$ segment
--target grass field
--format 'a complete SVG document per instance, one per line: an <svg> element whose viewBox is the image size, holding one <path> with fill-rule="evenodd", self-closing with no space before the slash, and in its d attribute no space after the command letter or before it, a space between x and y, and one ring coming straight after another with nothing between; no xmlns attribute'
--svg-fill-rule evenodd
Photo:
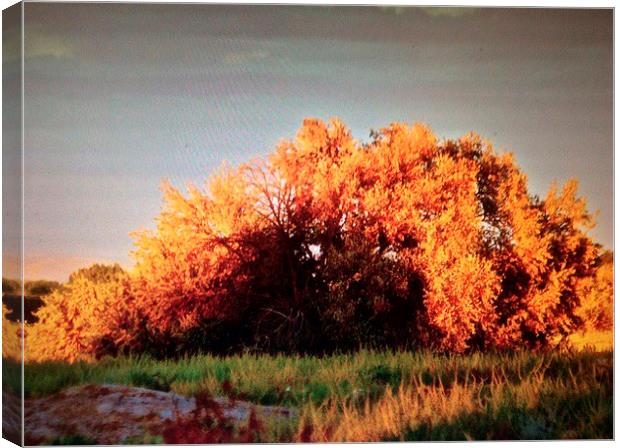
<svg viewBox="0 0 620 448"><path fill-rule="evenodd" d="M475 354L464 356L446 356L429 353L362 351L354 354L316 357L251 355L247 354L222 358L206 355L174 360L160 361L144 357L107 359L94 364L79 363L71 365L60 363L28 364L25 370L25 392L27 397L38 397L52 394L70 385L115 383L172 391L186 396L205 392L212 395L230 394L257 404L290 406L299 409L299 420L277 427L265 422L261 441L351 441L420 440L613 438L613 352L586 350L580 352L533 354L524 352L511 354ZM11 362L4 360L5 382L11 381Z"/></svg>

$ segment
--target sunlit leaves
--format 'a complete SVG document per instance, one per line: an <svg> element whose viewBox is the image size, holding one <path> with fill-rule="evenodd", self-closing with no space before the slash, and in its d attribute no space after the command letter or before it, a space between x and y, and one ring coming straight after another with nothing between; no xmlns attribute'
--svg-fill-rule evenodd
<svg viewBox="0 0 620 448"><path fill-rule="evenodd" d="M574 181L559 189L554 185L544 200L529 193L526 179L510 153L500 154L473 132L457 140L439 141L427 126L396 124L372 133L372 142L358 144L342 121L306 119L293 140L281 142L272 154L234 168L226 165L201 188L189 184L185 193L164 182L164 204L153 231L136 232L135 269L123 284L76 275L64 290L51 295L41 316L45 328L57 330L64 345L48 347L43 355L71 358L73 353L92 352L102 336L117 348L141 346L141 351L165 344L163 352L199 349L229 350L245 346L268 350L321 351L375 345L399 347L422 346L453 352L491 348L544 348L579 328L584 320L607 326L608 316L593 317L598 303L611 303L611 274L599 267L599 248L586 233L594 224ZM120 321L116 310L126 308L130 317ZM113 327L124 321L122 333Z"/></svg>
<svg viewBox="0 0 620 448"><path fill-rule="evenodd" d="M82 359L90 359L108 347L101 346L106 343L112 346L124 345L132 338L132 329L125 325L127 319L132 313L132 301L127 295L127 275L118 265L112 266L95 265L88 269L83 269L73 274L67 284L44 298L45 304L37 313L39 322L29 327L25 343L25 360L39 360L61 359L71 361Z"/></svg>

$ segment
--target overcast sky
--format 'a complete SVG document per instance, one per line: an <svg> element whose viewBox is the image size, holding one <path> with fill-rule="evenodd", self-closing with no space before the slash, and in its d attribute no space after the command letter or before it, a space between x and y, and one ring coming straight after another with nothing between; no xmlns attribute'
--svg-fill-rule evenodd
<svg viewBox="0 0 620 448"><path fill-rule="evenodd" d="M72 270L95 261L118 261L130 267L131 231L152 226L161 206L160 181L166 177L179 187L191 180L199 184L226 160L234 164L271 151L280 139L294 136L304 117L341 117L359 141L368 140L369 131L396 121L426 123L441 137L456 137L473 130L492 140L497 148L509 149L528 176L531 191L544 196L552 181L578 177L591 210L600 210L599 224L592 234L598 242L612 248L612 187L613 165L612 111L612 11L608 10L370 8L351 7L164 5L25 3L25 199L26 277L65 280Z"/></svg>

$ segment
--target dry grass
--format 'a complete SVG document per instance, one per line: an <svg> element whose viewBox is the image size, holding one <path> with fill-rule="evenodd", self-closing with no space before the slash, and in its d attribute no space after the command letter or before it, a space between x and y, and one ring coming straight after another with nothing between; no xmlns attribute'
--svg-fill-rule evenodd
<svg viewBox="0 0 620 448"><path fill-rule="evenodd" d="M569 341L576 349L581 350L588 347L592 349L600 351L613 350L614 342L614 336L613 331L600 331L592 330L587 332L574 334L569 337Z"/></svg>
<svg viewBox="0 0 620 448"><path fill-rule="evenodd" d="M439 380L430 385L415 376L410 384L403 384L396 390L387 389L383 397L375 402L367 401L362 408L344 400L332 400L319 406L310 403L303 409L296 440L320 442L356 442L404 440L520 440L543 439L612 438L612 394L611 365L601 366L591 365L590 372L584 363L568 370L566 377L558 377L548 370L552 364L543 362L517 381L501 369L487 380L478 380L468 373L462 381L457 376L452 383L444 384Z"/></svg>
<svg viewBox="0 0 620 448"><path fill-rule="evenodd" d="M266 442L322 441L444 440L613 438L613 351L594 351L596 337L588 334L586 350L555 351L537 354L524 351L511 353L474 353L470 355L444 355L428 352L361 351L356 353L318 357L244 354L226 357L203 355L171 360L158 360L143 357L106 359L93 364L40 363L25 365L25 396L44 396L74 384L103 383L125 384L172 391L187 395L207 394L222 395L228 389L238 397L253 403L294 407L299 410L299 419L284 425L264 422L260 440ZM9 387L19 388L18 376L11 382L11 361L5 359L3 365L4 383Z"/></svg>

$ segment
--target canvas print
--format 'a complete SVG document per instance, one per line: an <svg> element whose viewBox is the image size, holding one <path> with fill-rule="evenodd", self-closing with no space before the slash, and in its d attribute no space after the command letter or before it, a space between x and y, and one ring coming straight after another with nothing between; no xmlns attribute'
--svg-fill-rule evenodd
<svg viewBox="0 0 620 448"><path fill-rule="evenodd" d="M3 11L3 437L21 445L74 445L363 442L574 439L613 439L613 9L87 3L25 2Z"/></svg>

